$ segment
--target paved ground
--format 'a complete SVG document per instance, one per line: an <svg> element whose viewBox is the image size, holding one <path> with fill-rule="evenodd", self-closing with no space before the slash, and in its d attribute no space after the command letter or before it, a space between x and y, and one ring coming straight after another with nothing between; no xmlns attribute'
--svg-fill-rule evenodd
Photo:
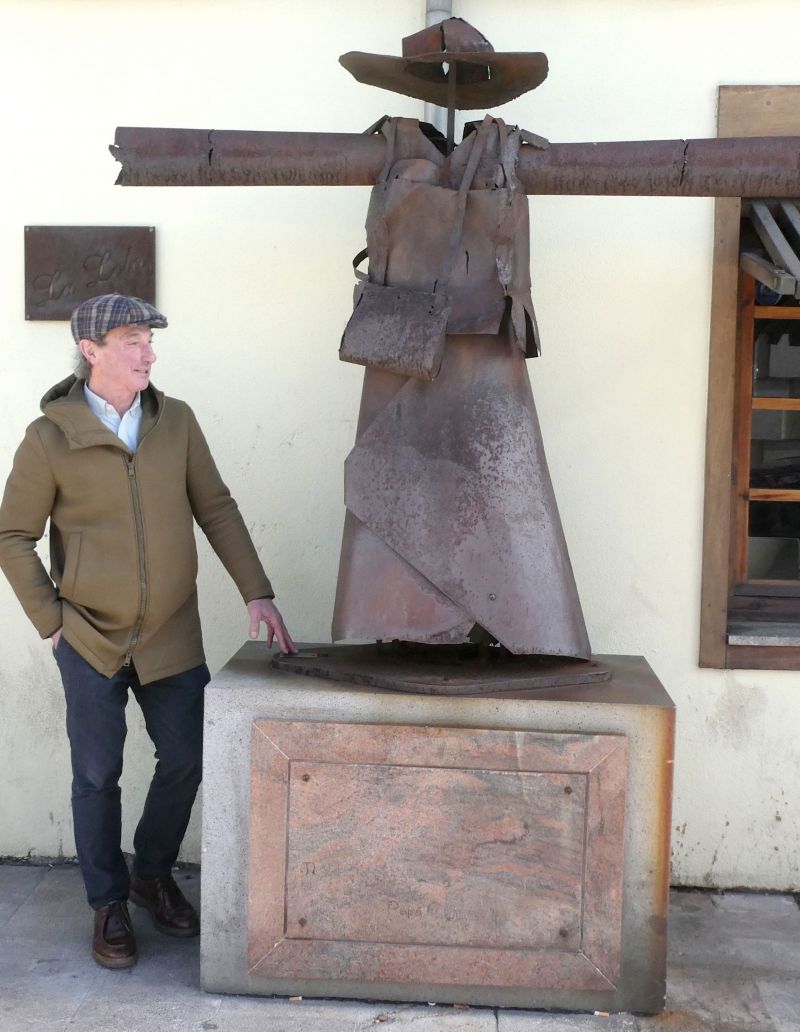
<svg viewBox="0 0 800 1032"><path fill-rule="evenodd" d="M158 935L143 912L133 909L141 960L131 971L111 972L98 968L89 955L90 912L83 901L79 873L74 866L47 867L0 865L0 1032L211 1032L426 1032L721 1032L800 1032L800 909L792 896L674 892L671 901L671 939L667 1012L657 1017L573 1015L485 1009L234 997L205 994L199 986L199 940L181 941ZM187 895L197 900L200 876L193 871L177 875Z"/></svg>

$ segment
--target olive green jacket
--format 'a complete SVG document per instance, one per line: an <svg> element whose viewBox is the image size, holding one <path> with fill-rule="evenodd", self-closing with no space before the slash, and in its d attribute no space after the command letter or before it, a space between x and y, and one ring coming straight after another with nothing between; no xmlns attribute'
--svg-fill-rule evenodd
<svg viewBox="0 0 800 1032"><path fill-rule="evenodd" d="M165 396L151 385L141 394L142 420L136 455L91 412L84 398L84 381L71 376L54 387L41 401L43 415L30 425L16 454L0 508L0 565L31 621L44 639L63 626L65 639L97 670L108 677L132 659L142 684L192 668L204 661L196 588L197 556L192 520L197 521L245 600L274 595L236 504L220 476L192 410L183 402ZM50 577L34 548L50 518Z"/></svg>

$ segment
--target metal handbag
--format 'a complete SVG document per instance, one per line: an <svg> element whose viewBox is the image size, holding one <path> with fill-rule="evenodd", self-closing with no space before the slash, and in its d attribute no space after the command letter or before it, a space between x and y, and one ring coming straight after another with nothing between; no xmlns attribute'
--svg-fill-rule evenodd
<svg viewBox="0 0 800 1032"><path fill-rule="evenodd" d="M433 380L439 372L444 351L447 322L452 305L445 289L430 293L412 289L365 282L362 286L354 311L345 329L340 349L340 359L346 361L425 380Z"/></svg>

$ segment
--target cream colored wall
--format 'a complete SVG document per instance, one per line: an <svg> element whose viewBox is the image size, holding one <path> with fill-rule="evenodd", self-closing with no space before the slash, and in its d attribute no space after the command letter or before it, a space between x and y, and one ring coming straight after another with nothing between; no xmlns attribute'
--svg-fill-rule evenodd
<svg viewBox="0 0 800 1032"><path fill-rule="evenodd" d="M361 373L337 361L336 349L351 297L350 257L361 247L366 188L119 189L112 186L117 167L105 150L117 124L359 132L383 113L418 115L421 104L354 83L335 61L348 48L397 54L401 37L423 25L423 0L270 2L0 0L0 85L4 98L0 266L6 371L0 407L0 469L5 470L43 391L68 370L72 348L65 323L25 323L23 303L23 224L141 224L157 226L158 298L172 325L157 335L156 384L191 401L256 540L294 635L305 640L328 636L343 513L341 465L353 436ZM534 293L544 344L543 357L530 365L552 472L595 652L644 653L671 693L679 710L673 850L676 883L798 888L800 831L794 728L800 724L800 677L791 673L717 672L697 669L705 414L713 202L692 199L532 198ZM790 0L765 0L756 13L746 0L569 0L455 0L456 11L482 29L498 49L543 49L552 71L541 89L499 110L500 115L557 141L714 136L717 84L796 82L800 8ZM53 662L3 581L0 585L0 756L0 855L73 855L61 686ZM202 542L200 585L210 667L219 668L245 638L244 608L217 562ZM126 847L145 789L152 752L133 704L123 792ZM199 806L185 844L184 858L199 859Z"/></svg>

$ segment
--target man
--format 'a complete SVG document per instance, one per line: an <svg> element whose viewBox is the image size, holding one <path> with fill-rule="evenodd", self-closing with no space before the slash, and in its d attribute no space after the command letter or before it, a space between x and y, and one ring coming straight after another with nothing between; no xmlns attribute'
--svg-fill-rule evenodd
<svg viewBox="0 0 800 1032"><path fill-rule="evenodd" d="M92 951L96 962L110 968L131 967L136 961L136 946L126 900L148 909L158 930L173 936L195 936L199 931L199 918L171 876L201 777L203 689L210 678L204 659L196 591L197 558L192 520L199 524L247 603L251 637L257 637L262 620L284 653L296 650L273 600L274 595L238 509L220 477L192 411L185 403L165 396L149 382L153 362L152 329L167 327L167 318L142 299L114 294L91 298L73 311L72 332L80 353L76 373L52 388L41 402L43 415L30 425L17 452L0 507L0 565L40 636L50 638L64 686L73 775L72 796L76 848L89 902L95 911ZM129 688L135 696L156 749L157 765L134 840L133 870L130 876L120 847L121 818L119 781L126 728L124 712ZM34 549L50 519L51 580Z"/></svg>

